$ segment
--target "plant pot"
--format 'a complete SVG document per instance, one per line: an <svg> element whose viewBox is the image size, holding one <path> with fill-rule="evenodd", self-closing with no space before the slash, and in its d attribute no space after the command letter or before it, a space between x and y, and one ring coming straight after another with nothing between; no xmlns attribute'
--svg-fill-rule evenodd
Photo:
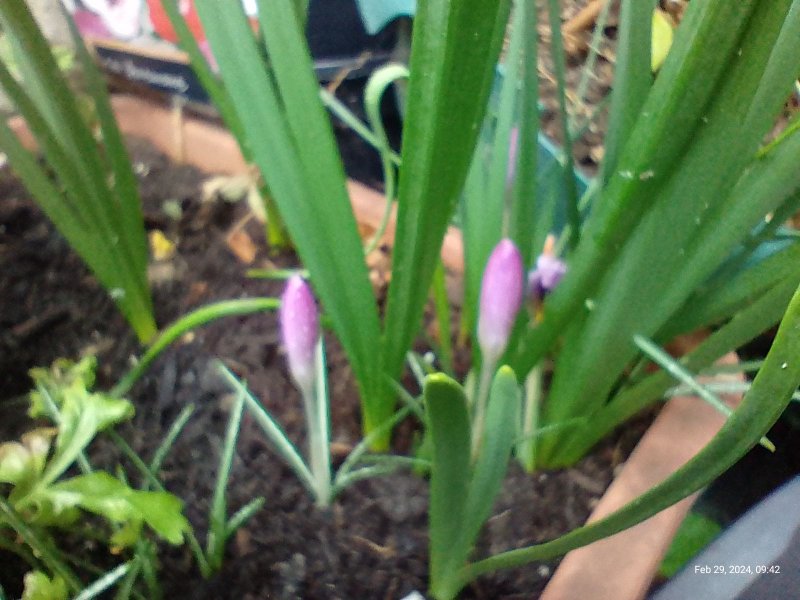
<svg viewBox="0 0 800 600"><path fill-rule="evenodd" d="M691 504L691 500L687 499L637 526L614 536L568 554L555 573L543 597L550 600L580 598L634 600L644 596L672 537ZM591 518L595 520L615 510L665 478L696 454L722 425L724 418L696 398L674 398L661 413L639 444L601 500ZM173 158L210 173L234 175L247 173L248 169L233 138L219 126L131 96L115 96L113 106L122 131L129 135L144 138ZM385 200L380 194L357 182L347 181L356 220L364 231L375 231L384 212ZM441 254L455 290L463 274L463 250L459 230L450 227ZM11 120L12 127L27 146L33 146L33 141L22 120L16 118ZM391 222L382 240L387 245L392 245L394 226ZM729 362L737 360L732 353L723 360Z"/></svg>

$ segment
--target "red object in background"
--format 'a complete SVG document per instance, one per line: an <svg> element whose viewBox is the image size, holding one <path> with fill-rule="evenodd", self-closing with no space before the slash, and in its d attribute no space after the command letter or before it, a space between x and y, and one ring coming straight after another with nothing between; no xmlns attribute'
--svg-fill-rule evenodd
<svg viewBox="0 0 800 600"><path fill-rule="evenodd" d="M155 31L161 38L174 43L178 43L178 37L171 23L167 14L162 6L162 0L147 0L151 21ZM205 39L205 35L198 15L193 0L179 0L178 5L179 11L186 21L189 28L197 41L202 43Z"/></svg>

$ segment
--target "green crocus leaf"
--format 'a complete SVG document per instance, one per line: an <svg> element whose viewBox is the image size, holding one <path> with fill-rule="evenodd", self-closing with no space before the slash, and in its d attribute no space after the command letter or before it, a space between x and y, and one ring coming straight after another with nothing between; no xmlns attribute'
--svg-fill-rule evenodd
<svg viewBox="0 0 800 600"><path fill-rule="evenodd" d="M430 375L425 380L424 391L432 449L430 520L430 590L434 598L453 598L461 586L457 578L460 570L464 567L482 526L490 514L496 496L502 485L516 435L518 418L521 409L519 388L514 371L505 365L498 372L493 381L487 409L486 429L474 468L470 464L471 431L466 399L463 388L456 382L443 374Z"/></svg>
<svg viewBox="0 0 800 600"><path fill-rule="evenodd" d="M424 395L429 435L432 441L432 456L429 517L431 588L436 596L435 590L465 563L470 549L459 543L465 523L465 507L471 478L470 457L471 438L467 403L463 388L455 381L443 374L437 373L427 377L424 384Z"/></svg>

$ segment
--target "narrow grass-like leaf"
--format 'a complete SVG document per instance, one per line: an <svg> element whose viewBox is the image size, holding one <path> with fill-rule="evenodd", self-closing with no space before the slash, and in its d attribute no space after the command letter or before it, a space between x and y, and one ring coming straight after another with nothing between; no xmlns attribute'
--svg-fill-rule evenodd
<svg viewBox="0 0 800 600"><path fill-rule="evenodd" d="M127 441L112 429L108 429L105 433L144 478L146 482L156 490L160 492L167 492L166 488L145 462L127 442ZM184 532L188 543L200 571L204 577L208 577L211 572L204 553L194 532L190 525L188 530Z"/></svg>
<svg viewBox="0 0 800 600"><path fill-rule="evenodd" d="M300 481L314 497L315 488L312 476L302 457L280 426L249 391L227 368L220 364L220 372L237 393L241 393L248 410L272 443L278 453L295 473Z"/></svg>
<svg viewBox="0 0 800 600"><path fill-rule="evenodd" d="M66 152L56 141L43 116L22 88L13 78L4 64L0 61L0 84L25 118L28 126L36 138L43 141L43 151L51 167L59 174L60 182L64 187L64 193L51 184L51 178L22 146L4 122L0 126L0 140L4 149L18 174L48 215L59 227L63 234L83 259L92 267L102 284L108 289L125 288L125 270L122 258L113 245L103 252L96 251L103 245L104 230L89 199L85 202L76 202L76 198L89 197L89 193Z"/></svg>
<svg viewBox="0 0 800 600"><path fill-rule="evenodd" d="M539 124L538 55L537 17L536 3L532 0L519 0L514 11L520 15L516 20L515 26L523 29L524 35L520 67L519 127L515 174L508 233L519 249L526 267L530 267L534 261L534 256L543 243L543 239L539 240L535 237L537 219L546 220L546 216L540 214L539 205L541 201L537 197L537 168Z"/></svg>
<svg viewBox="0 0 800 600"><path fill-rule="evenodd" d="M126 576L129 572L137 564L133 560L122 564L111 570L82 590L79 594L74 597L74 600L92 600L113 586L121 579Z"/></svg>
<svg viewBox="0 0 800 600"><path fill-rule="evenodd" d="M473 333L478 312L478 301L482 271L486 261L480 263L481 249L485 244L483 238L492 238L499 235L501 220L500 208L495 199L494 210L483 210L492 208L488 205L488 182L487 173L491 155L487 139L488 126L484 124L482 136L475 150L465 183L462 199L459 206L459 218L464 246L464 300L460 317L460 338L464 340ZM472 351L477 357L477 348Z"/></svg>
<svg viewBox="0 0 800 600"><path fill-rule="evenodd" d="M381 108L381 102L384 94L390 85L401 79L406 79L409 74L408 70L404 65L394 64L389 64L375 71L369 78L364 93L364 104L366 113L371 126L376 135L379 142L378 150L381 158L386 201L386 207L378 227L365 249L365 254L372 252L381 240L388 225L397 193L397 175L392 158L393 153L382 121Z"/></svg>
<svg viewBox="0 0 800 600"><path fill-rule="evenodd" d="M93 201L92 205L102 223L119 236L119 240L108 240L111 246L118 246L121 255L136 264L136 255L142 261L141 252L146 247L143 241L137 246L139 251L130 246L130 240L123 235L125 222L118 211L111 192L98 177L105 169L90 129L84 122L75 98L60 73L47 42L36 26L31 14L23 1L11 0L0 11L0 19L6 27L6 32L20 48L17 57L18 65L25 70L27 76L25 82L29 87L32 99L45 116L48 124L65 151L81 158L71 163ZM91 92L95 87L91 70L86 72Z"/></svg>
<svg viewBox="0 0 800 600"><path fill-rule="evenodd" d="M188 55L192 69L225 123L237 140L244 155L248 156L247 138L237 112L223 84L214 74L209 66L206 58L178 8L177 0L162 0L161 4L178 38L181 49Z"/></svg>
<svg viewBox="0 0 800 600"><path fill-rule="evenodd" d="M733 410L704 385L696 381L693 375L668 354L651 341L641 336L636 335L633 340L639 348L670 375L685 385L691 390L724 416L728 417L732 414ZM764 436L759 443L768 450L774 453L775 449L774 444Z"/></svg>
<svg viewBox="0 0 800 600"><path fill-rule="evenodd" d="M524 385L524 402L521 417L520 433L522 440L517 442L516 455L526 472L532 472L535 468L536 439L539 428L539 416L543 395L543 379L541 366L537 365L530 372L526 378Z"/></svg>
<svg viewBox="0 0 800 600"><path fill-rule="evenodd" d="M217 477L209 517L209 527L206 551L210 568L215 571L221 568L224 554L225 543L227 538L227 511L226 490L235 452L244 405L245 392L239 390L230 414L227 429L217 470Z"/></svg>
<svg viewBox="0 0 800 600"><path fill-rule="evenodd" d="M413 396L398 382L392 380L391 384L401 402L405 407L410 409L415 416L421 423L424 422L424 412L422 406L421 401Z"/></svg>
<svg viewBox="0 0 800 600"><path fill-rule="evenodd" d="M748 361L742 361L735 364L722 364L713 366L708 368L702 369L701 375L713 375L727 373L750 373L757 372L763 365L763 360L752 360Z"/></svg>
<svg viewBox="0 0 800 600"><path fill-rule="evenodd" d="M743 381L737 382L721 382L717 383L711 382L702 386L714 394L746 394L752 386L750 382ZM695 389L688 385L681 385L668 389L665 395L667 397L671 397L689 395L699 395ZM800 392L795 392L792 396L792 400L796 401L800 400Z"/></svg>
<svg viewBox="0 0 800 600"><path fill-rule="evenodd" d="M346 475L340 478L336 491L337 494L347 487L359 481L385 476L394 473L398 469L397 465L371 465L373 466L362 467L349 471Z"/></svg>
<svg viewBox="0 0 800 600"><path fill-rule="evenodd" d="M201 0L197 7L229 93L247 132L254 159L262 173L301 258L311 274L315 289L352 364L364 404L364 418L369 427L381 422L375 415L386 402L381 400L378 347L380 334L376 305L369 282L361 244L345 187L342 167L336 156L330 125L318 98L318 89L308 51L292 7L289 3L262 3L260 17L273 71L269 71L240 5Z"/></svg>
<svg viewBox="0 0 800 600"><path fill-rule="evenodd" d="M561 28L560 9L558 0L548 0L548 13L551 37L550 51L557 83L557 94L559 110L559 119L563 140L563 160L562 167L564 189L566 190L566 211L567 221L572 231L570 239L571 247L575 247L580 240L581 230L580 214L578 208L578 193L574 173L574 159L572 153L573 148L569 124L570 120L567 107L566 92L566 61Z"/></svg>
<svg viewBox="0 0 800 600"><path fill-rule="evenodd" d="M264 497L256 497L234 513L228 521L225 528L225 539L228 539L260 510L266 502Z"/></svg>
<svg viewBox="0 0 800 600"><path fill-rule="evenodd" d="M311 472L315 479L316 499L318 506L328 507L332 499L331 477L330 434L330 404L324 339L320 338L315 353L315 379L313 403L306 403L305 408L307 412L308 428L309 454L308 461Z"/></svg>
<svg viewBox="0 0 800 600"><path fill-rule="evenodd" d="M700 283L710 275L724 257L764 213L753 213L753 208L761 209L762 203L743 202L743 211L733 211L730 203L753 200L734 187L741 172L751 161L782 105L781 92L790 88L799 70L779 70L788 54L800 52L800 20L785 23L791 0L782 0L782 4L758 5L717 96L706 108L707 125L701 128L672 177L663 186L652 207L615 258L592 298L594 307L573 320L561 351L544 417L548 424L599 408L636 351L631 341L633 334L654 335ZM768 170L781 165L778 155L773 162L758 162L745 177L745 186L752 185L758 199L780 203L785 196L768 197L758 194L760 179L751 179L753 171L771 174L774 180L793 189L799 184L796 171ZM556 440L545 440L538 452L544 461L557 460ZM660 235L668 225L671 236Z"/></svg>
<svg viewBox="0 0 800 600"><path fill-rule="evenodd" d="M318 96L318 84L302 27L293 21L291 8L283 3L269 3L259 0L259 14L267 49L286 114L286 119L298 149L298 157L303 165L314 203L316 227L314 233L291 231L300 251L302 244L298 238L327 232L321 242L327 242L323 264L310 263L303 257L327 312L343 345L348 352L361 389L364 412L365 431L382 422L387 402L379 394L382 389L377 352L380 330L376 306L361 249L361 245L346 189L344 173L329 121ZM338 250L334 254L328 250L334 247ZM324 268L333 273L320 273Z"/></svg>
<svg viewBox="0 0 800 600"><path fill-rule="evenodd" d="M56 142L64 146L67 151L76 153L87 152L85 159L85 167L89 173L102 171L98 156L89 150L95 144L91 134L82 122L75 98L62 76L49 48L48 42L37 28L31 12L23 0L7 0L0 9L0 20L4 27L4 33L15 47L16 66L25 74L25 83L33 97L37 99L37 104L47 96L52 97L52 102L45 101L40 104L46 121L55 133Z"/></svg>
<svg viewBox="0 0 800 600"><path fill-rule="evenodd" d="M743 242L740 254L729 268L733 273L750 259L764 243L785 237L787 233L794 235L794 230L787 231L784 226L800 208L800 193L796 192L789 197L771 214L766 217L764 225L758 228Z"/></svg>
<svg viewBox="0 0 800 600"><path fill-rule="evenodd" d="M137 182L131 165L131 161L113 113L106 84L97 66L88 52L73 21L65 16L87 84L88 90L92 97L101 129L102 137L113 175L113 193L123 219L122 232L129 238L134 260L140 276L145 277L147 267L148 251L146 240L143 234L144 227Z"/></svg>
<svg viewBox="0 0 800 600"><path fill-rule="evenodd" d="M137 554L141 567L142 574L147 590L148 598L152 600L160 600L164 597L160 581L157 574L155 550L152 544L143 540L137 548Z"/></svg>
<svg viewBox="0 0 800 600"><path fill-rule="evenodd" d="M430 461L413 457L390 455L367 455L362 459L364 463L367 463L377 465L385 465L399 467L421 468L430 469Z"/></svg>
<svg viewBox="0 0 800 600"><path fill-rule="evenodd" d="M752 267L745 270L732 279L726 278L722 280L716 277L690 297L680 312L669 323L666 330L659 333L658 338L666 341L680 333L692 331L704 325L719 323L750 304L768 290L797 271L797 266L800 262L800 244L794 243Z"/></svg>
<svg viewBox="0 0 800 600"><path fill-rule="evenodd" d="M4 125L2 135L3 146L10 148L9 157L21 172L21 177L56 225L112 295L142 341L148 340L156 331L145 271L147 256L144 232L136 187L124 147L108 106L107 97L95 68L86 61L85 49L79 47L79 56L84 59L89 91L94 94L108 154L102 156L89 126L85 123L74 96L63 77L45 39L23 0L10 0L0 5L0 22L16 51L15 55L27 92L13 79L4 64L0 64L0 83L25 119L65 192L45 197L46 184L32 182L30 161L20 157L22 147L9 137ZM106 156L110 158L114 184L110 184ZM54 203L65 204L65 210L54 209Z"/></svg>
<svg viewBox="0 0 800 600"><path fill-rule="evenodd" d="M473 157L471 169L478 172L468 174L470 190L465 195L462 207L465 273L465 302L470 308L471 314L476 315L483 272L490 254L502 237L507 237L507 233L512 225L511 218L512 183L509 179L516 169L518 148L511 148L512 140L515 146L519 146L519 130L513 135L518 103L523 44L526 33L523 22L524 12L517 8L511 21L512 30L510 44L503 71L502 84L497 95L496 122L492 125L486 123L483 127L491 132L483 148L482 140ZM479 359L478 344L473 339L473 356ZM472 180L477 177L482 181L476 188Z"/></svg>
<svg viewBox="0 0 800 600"><path fill-rule="evenodd" d="M378 135L357 117L353 114L347 106L339 100L333 94L323 87L320 90L320 97L323 103L329 111L357 134L366 142L379 152L383 144ZM401 161L399 156L395 151L390 151L389 155L393 164L399 166Z"/></svg>
<svg viewBox="0 0 800 600"><path fill-rule="evenodd" d="M683 358L682 365L691 371L699 371L710 366L729 351L736 349L779 321L800 279L800 274L779 283L751 305L738 313L726 324L718 329L695 349ZM664 372L658 372L614 396L600 411L593 413L590 422L566 436L560 450L561 459L568 464L580 458L601 439L610 433L622 422L631 417L662 396L672 384L672 378Z"/></svg>
<svg viewBox="0 0 800 600"><path fill-rule="evenodd" d="M491 214L501 218L502 229L495 230L488 244L488 250L482 258L484 263L491 250L501 237L507 237L510 224L510 210L511 190L507 189L512 183L508 175L515 174L519 141L519 130L513 132L517 120L522 70L524 43L528 33L524 26L524 9L516 8L511 21L511 36L503 70L504 74L497 103L495 126L493 132L487 191L484 218Z"/></svg>
<svg viewBox="0 0 800 600"><path fill-rule="evenodd" d="M593 28L592 37L588 46L588 54L585 63L581 70L581 77L577 86L575 95L577 100L578 107L583 109L586 98L586 94L591 80L597 76L594 72L600 52L602 42L606 27L609 21L610 11L613 3L605 1L598 15Z"/></svg>
<svg viewBox="0 0 800 600"><path fill-rule="evenodd" d="M651 65L652 17L656 2L649 0L622 0L620 10L616 55L615 75L611 94L612 98L607 131L604 141L604 155L602 169L602 177L605 182L609 180L617 165L617 159L635 125L636 121L645 102L653 80Z"/></svg>
<svg viewBox="0 0 800 600"><path fill-rule="evenodd" d="M129 600L133 592L133 588L140 572L141 568L141 561L136 558L129 562L130 566L119 586L117 592L114 597L115 600Z"/></svg>
<svg viewBox="0 0 800 600"><path fill-rule="evenodd" d="M384 330L383 369L394 380L400 375L405 354L418 330L445 231L462 189L485 108L510 9L510 1L463 0L458 2L423 2L418 6L412 43L408 97L403 135L402 162L392 280L390 287ZM385 415L392 409L390 403L380 410Z"/></svg>
<svg viewBox="0 0 800 600"><path fill-rule="evenodd" d="M175 0L163 0L162 5L178 38L180 46L188 55L192 69L217 110L226 126L234 136L245 159L249 163L253 162L251 149L240 117L222 81L213 73L207 60L185 20L181 15ZM261 185L259 192L264 202L266 214L266 231L268 243L275 249L288 245L282 223L266 186Z"/></svg>
<svg viewBox="0 0 800 600"><path fill-rule="evenodd" d="M78 209L63 201L62 192L55 185L33 156L25 149L4 120L0 120L0 146L6 154L15 172L33 196L40 199L40 206L48 217L55 222L67 223L70 228L77 231L80 227L87 228L87 224ZM92 232L87 232L83 244L78 237L74 246L76 250L82 257L89 251ZM0 75L3 71L3 66L0 62Z"/></svg>
<svg viewBox="0 0 800 600"><path fill-rule="evenodd" d="M296 274L305 279L309 278L309 274L307 270L303 269L276 269L270 268L268 269L251 269L247 270L246 275L249 278L273 280L287 280Z"/></svg>
<svg viewBox="0 0 800 600"><path fill-rule="evenodd" d="M356 466L363 458L375 441L389 432L411 412L411 407L405 407L396 412L389 420L375 429L361 440L350 452L338 470L335 477L333 486L334 492L334 496L346 487L346 479Z"/></svg>
<svg viewBox="0 0 800 600"><path fill-rule="evenodd" d="M177 438L192 415L195 409L195 404L189 404L183 408L171 426L165 437L156 450L149 466L151 472L158 473L160 470L164 460L174 444Z"/></svg>
<svg viewBox="0 0 800 600"><path fill-rule="evenodd" d="M652 205L654 192L668 176L702 124L708 101L718 93L717 87L729 70L728 61L733 57L756 3L749 1L736 3L700 2L689 5L672 47L619 160L620 168L614 174L604 192L606 199L592 214L579 247L572 257L568 274L546 303L543 322L528 334L512 366L520 378L548 351L557 337L580 310L603 272L642 217ZM654 177L639 177L651 171Z"/></svg>

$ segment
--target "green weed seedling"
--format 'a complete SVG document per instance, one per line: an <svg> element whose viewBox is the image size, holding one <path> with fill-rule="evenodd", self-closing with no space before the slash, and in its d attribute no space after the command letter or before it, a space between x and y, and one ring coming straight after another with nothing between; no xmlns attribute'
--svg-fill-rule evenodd
<svg viewBox="0 0 800 600"><path fill-rule="evenodd" d="M131 418L134 407L126 400L93 391L95 360L87 357L77 363L59 359L51 369L35 369L31 372L36 388L30 393L31 417L49 419L54 426L36 428L23 435L20 441L6 442L0 445L0 542L4 548L15 552L30 562L35 569L42 565L51 573L35 572L26 577L26 588L40 594L83 593L79 597L89 598L125 575L134 563L122 565L85 589L71 566L72 559L57 548L52 531L69 530L78 535L96 536L116 552L145 545L144 525L159 538L171 544L181 544L189 528L179 499L165 491L138 490L131 488L125 480L92 467L85 451L97 435ZM106 525L106 530L86 527L87 514L97 515ZM76 466L80 474L69 473Z"/></svg>

